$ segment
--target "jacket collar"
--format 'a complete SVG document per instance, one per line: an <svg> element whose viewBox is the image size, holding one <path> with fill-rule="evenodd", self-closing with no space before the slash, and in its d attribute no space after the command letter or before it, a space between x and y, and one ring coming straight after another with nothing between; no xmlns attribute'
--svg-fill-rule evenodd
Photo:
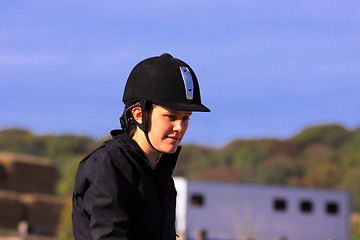
<svg viewBox="0 0 360 240"><path fill-rule="evenodd" d="M151 169L150 163L142 150L136 142L129 135L124 132L126 131L116 129L111 131L111 134L113 138L119 140L122 144L125 147L136 154L148 164ZM181 146L178 146L178 147L175 153L171 154L163 153L155 169L155 171L161 173L161 174L172 175L174 171L179 154L181 150Z"/></svg>

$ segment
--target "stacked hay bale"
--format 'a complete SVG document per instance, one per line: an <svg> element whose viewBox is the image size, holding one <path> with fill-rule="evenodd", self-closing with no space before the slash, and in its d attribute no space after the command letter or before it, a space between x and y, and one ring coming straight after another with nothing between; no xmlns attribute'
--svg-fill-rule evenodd
<svg viewBox="0 0 360 240"><path fill-rule="evenodd" d="M12 228L17 227L18 223L22 220L23 216L23 206L21 202L19 200L19 194L9 191L0 190L0 228Z"/></svg>
<svg viewBox="0 0 360 240"><path fill-rule="evenodd" d="M19 200L26 206L26 212L24 212L24 217L28 221L29 225L47 225L56 226L60 215L59 209L63 208L64 202L64 198L49 195L41 194L22 194Z"/></svg>
<svg viewBox="0 0 360 240"><path fill-rule="evenodd" d="M0 229L16 229L19 223L25 221L31 229L44 230L50 234L54 232L64 204L64 198L60 197L54 195L54 189L56 181L56 171L55 167L44 159L24 155L0 153Z"/></svg>
<svg viewBox="0 0 360 240"><path fill-rule="evenodd" d="M54 166L42 158L16 154L8 154L0 153L0 179L1 183L0 185L0 189L4 189L18 192L29 193L40 193L53 194L56 178L56 170Z"/></svg>

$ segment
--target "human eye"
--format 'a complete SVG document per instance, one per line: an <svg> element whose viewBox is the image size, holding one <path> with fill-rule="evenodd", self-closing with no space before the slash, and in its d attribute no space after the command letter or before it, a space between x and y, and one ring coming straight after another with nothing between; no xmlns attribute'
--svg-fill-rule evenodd
<svg viewBox="0 0 360 240"><path fill-rule="evenodd" d="M190 116L185 116L181 119L183 119L183 121L189 121L190 120Z"/></svg>
<svg viewBox="0 0 360 240"><path fill-rule="evenodd" d="M176 121L177 120L177 116L175 115L169 114L165 116L171 121Z"/></svg>

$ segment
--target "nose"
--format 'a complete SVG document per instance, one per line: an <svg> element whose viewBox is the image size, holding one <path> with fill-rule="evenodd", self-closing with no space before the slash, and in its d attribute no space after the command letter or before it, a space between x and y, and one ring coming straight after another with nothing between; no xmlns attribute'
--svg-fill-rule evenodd
<svg viewBox="0 0 360 240"><path fill-rule="evenodd" d="M185 122L183 120L179 119L175 121L174 124L174 131L181 132L185 127Z"/></svg>

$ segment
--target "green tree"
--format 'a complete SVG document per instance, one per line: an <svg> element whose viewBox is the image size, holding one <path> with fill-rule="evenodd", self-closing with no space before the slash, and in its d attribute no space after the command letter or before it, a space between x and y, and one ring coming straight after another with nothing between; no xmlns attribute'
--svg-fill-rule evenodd
<svg viewBox="0 0 360 240"><path fill-rule="evenodd" d="M256 165L262 160L269 155L269 149L264 149L262 144L266 141L258 140L243 140L241 141L235 141L226 146L222 151L223 157L225 159L232 165L237 167L251 165Z"/></svg>
<svg viewBox="0 0 360 240"><path fill-rule="evenodd" d="M310 187L327 188L334 188L339 185L340 177L340 171L338 167L335 163L329 162L322 164L315 167L308 172L305 177L304 181L306 186Z"/></svg>
<svg viewBox="0 0 360 240"><path fill-rule="evenodd" d="M357 128L353 133L350 139L347 153L345 154L344 155L342 160L341 167L346 169L356 167L360 167L360 128Z"/></svg>
<svg viewBox="0 0 360 240"><path fill-rule="evenodd" d="M258 166L257 173L257 183L270 184L283 185L287 185L290 180L291 176L296 175L296 167L291 158L285 155L275 155L263 162Z"/></svg>
<svg viewBox="0 0 360 240"><path fill-rule="evenodd" d="M352 168L347 171L341 179L340 188L348 191L351 193L352 209L360 213L360 168Z"/></svg>
<svg viewBox="0 0 360 240"><path fill-rule="evenodd" d="M39 156L44 156L45 146L44 141L40 138L31 134L29 131L22 129L5 129L0 132L0 150L9 152L29 154Z"/></svg>
<svg viewBox="0 0 360 240"><path fill-rule="evenodd" d="M338 148L347 141L351 134L352 133L340 125L334 124L328 125L314 126L305 129L297 135L290 139L295 142L302 148L311 144L318 143L322 143L326 145L331 147Z"/></svg>
<svg viewBox="0 0 360 240"><path fill-rule="evenodd" d="M57 233L56 235L57 239L66 240L73 240L74 238L72 230L72 222L71 218L72 208L72 203L71 198L68 198L65 202L59 221L58 226Z"/></svg>
<svg viewBox="0 0 360 240"><path fill-rule="evenodd" d="M63 195L71 195L73 191L75 177L79 163L82 158L82 156L78 156L72 158L68 160L60 170L61 170L61 176L58 182L57 187L57 193Z"/></svg>

